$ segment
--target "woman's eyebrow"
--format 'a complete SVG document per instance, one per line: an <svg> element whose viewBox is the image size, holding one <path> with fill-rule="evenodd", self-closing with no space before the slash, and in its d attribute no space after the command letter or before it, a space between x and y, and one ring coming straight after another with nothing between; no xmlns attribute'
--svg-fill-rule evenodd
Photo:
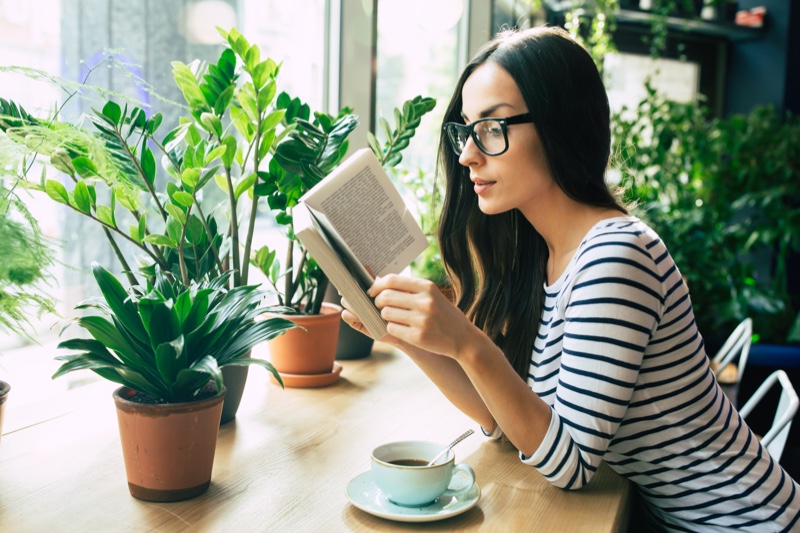
<svg viewBox="0 0 800 533"><path fill-rule="evenodd" d="M495 111L500 108L505 107L509 107L513 109L514 107L513 105L506 103L499 103L487 108L480 112L480 118L484 118L492 116ZM461 116L465 121L469 120L467 116L462 111Z"/></svg>

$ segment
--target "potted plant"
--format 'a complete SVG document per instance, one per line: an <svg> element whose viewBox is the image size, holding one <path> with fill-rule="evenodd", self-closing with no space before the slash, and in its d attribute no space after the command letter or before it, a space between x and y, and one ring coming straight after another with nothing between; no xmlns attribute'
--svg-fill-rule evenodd
<svg viewBox="0 0 800 533"><path fill-rule="evenodd" d="M277 107L285 110L284 119L288 132L286 139L277 146L259 193L267 195L268 203L275 213L275 220L285 228L287 247L283 264L277 257L277 250L264 246L257 250L252 261L266 276L278 294L278 304L293 310L293 316L286 316L304 327L270 342L271 360L287 379L287 385L314 386L335 381L337 369L332 365L336 356L341 307L324 301L328 282L327 278L296 236L292 226L292 209L303 195L338 165L347 153L349 134L358 126L358 118L346 108L336 116L315 112L312 119L309 107L298 99L284 94L278 98ZM394 110L394 129L385 118L380 118L382 140L368 132L369 145L385 169L395 168L402 161L402 152L409 144L423 116L435 106L434 99L417 96ZM323 338L310 327L327 331L329 337Z"/></svg>
<svg viewBox="0 0 800 533"><path fill-rule="evenodd" d="M162 124L162 113L147 114L142 108L117 102L121 97L83 83L80 92L96 91L105 103L87 115L88 125L81 120L69 121L60 118L61 107L53 117L38 120L14 102L0 101L0 129L14 145L4 154L16 156L16 173L24 177L19 185L45 192L49 197L101 226L131 286L140 285L139 275L152 281L156 267L170 280L180 279L186 285L205 276L215 277L231 268L230 289L248 285L256 216L267 176L267 164L277 145L293 127L283 119L285 111L275 105L280 66L269 57L262 60L258 46L250 44L237 30L221 31L226 43L215 64L172 62L174 79L186 102L179 124L163 136L158 132ZM234 418L244 388L247 366L224 369L227 391L223 410L222 423ZM28 175L26 161L37 157L49 166L50 172L41 178ZM49 75L48 79L71 91L70 98L78 94L71 83ZM122 250L121 241L136 252L136 263ZM111 58L107 60L110 67L121 67Z"/></svg>
<svg viewBox="0 0 800 533"><path fill-rule="evenodd" d="M116 242L125 241L139 251L138 260L146 265L137 272L152 280L156 266L169 278L180 278L185 285L206 275L215 276L231 267L230 286L234 288L249 283L251 263L261 269L276 288L281 285L280 305L305 315L319 315L327 282L318 267L297 242L291 230L291 209L299 197L339 163L347 151L347 138L359 121L347 108L336 115L313 113L298 99L276 91L280 65L270 58L262 60L258 46L249 43L236 29L220 32L226 44L215 64L173 62L173 76L189 108L178 126L162 137L158 133L163 117L107 98L102 108L89 114L90 129L77 122L60 122L57 116L44 121L36 119L15 103L0 101L0 130L19 147L25 147L24 158L42 156L49 165L67 176L73 185L68 189L58 179L29 177L22 156L17 164L25 186L43 191L51 198L101 225L131 286L140 284L135 271ZM423 114L433 106L433 100L419 97L405 104L393 131L385 120L386 145L376 147L385 165L397 165ZM254 252L255 221L264 196L278 223L286 228L288 248L284 265L275 260L275 251L264 247ZM232 419L242 391L245 379L234 391L230 371L225 374L228 391L222 422ZM207 206L212 182L224 190L224 199L217 205Z"/></svg>
<svg viewBox="0 0 800 533"><path fill-rule="evenodd" d="M259 306L265 294L252 285L227 288L231 271L211 279L205 278L185 285L179 278L172 281L156 266L154 283L128 290L107 270L95 263L92 270L103 297L82 303L78 308L97 310L99 314L79 317L73 321L89 333L93 339L76 338L59 343L59 348L79 352L58 357L63 363L53 378L77 370L90 369L102 377L121 385L114 393L129 490L135 498L152 501L176 501L199 495L209 486L225 388L221 366L260 364L280 379L269 362L245 356L252 346L275 336L294 326L283 319L254 320L267 309Z"/></svg>
<svg viewBox="0 0 800 533"><path fill-rule="evenodd" d="M800 141L800 119L780 114L770 107L756 107L748 114L712 119L705 107L666 101L648 86L648 94L632 114L624 111L614 117L613 124L616 146L618 172L629 199L640 201L639 214L648 220L666 241L690 287L697 323L713 351L740 321L749 316L754 320L754 351L764 342L784 344L800 343L800 298L797 274L790 266L800 252L800 164L796 147Z"/></svg>
<svg viewBox="0 0 800 533"><path fill-rule="evenodd" d="M43 237L36 221L13 190L9 190L0 184L0 240L3 244L4 258L0 265L0 331L11 333L31 339L31 323L28 317L32 313L38 315L55 312L52 299L42 290L49 277L46 270L54 263L54 254ZM6 382L0 380L0 437L2 432L6 403L11 386Z"/></svg>

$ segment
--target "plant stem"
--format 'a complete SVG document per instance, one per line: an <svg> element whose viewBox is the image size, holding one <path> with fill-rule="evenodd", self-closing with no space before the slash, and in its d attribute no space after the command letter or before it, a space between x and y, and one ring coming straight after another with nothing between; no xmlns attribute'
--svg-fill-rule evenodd
<svg viewBox="0 0 800 533"><path fill-rule="evenodd" d="M245 246L243 255L242 274L241 281L242 285L246 285L248 280L249 272L249 263L255 223L257 215L257 211L259 198L255 193L255 183L254 185L248 228L245 240ZM263 140L261 132L262 117L261 110L258 110L256 132L254 144L255 148L254 159L254 171L256 178L256 184L258 181L258 176L260 161L259 155L260 149L259 143ZM256 101L258 101L258 90L256 87Z"/></svg>
<svg viewBox="0 0 800 533"><path fill-rule="evenodd" d="M186 238L186 233L187 223L182 225L181 237L179 243L178 255L181 274L184 285L189 285L189 279L185 260L184 253ZM191 205L187 210L186 214L187 220L191 213Z"/></svg>
<svg viewBox="0 0 800 533"><path fill-rule="evenodd" d="M199 201L195 200L195 205L198 211L199 217L208 237L211 248L216 260L217 266L221 274L223 271L223 264L218 251L214 243L213 238L211 234L210 227L207 222L206 218L203 212Z"/></svg>
<svg viewBox="0 0 800 533"><path fill-rule="evenodd" d="M292 298L294 290L293 288L294 284L292 279L293 249L294 242L292 239L288 239L287 252L285 263L286 276L284 282L284 292L286 300L285 305L292 307Z"/></svg>
<svg viewBox="0 0 800 533"><path fill-rule="evenodd" d="M155 202L162 219L166 222L167 218L166 212L160 202L154 189L152 184L148 180L138 160L134 155L134 152L130 150L129 146L126 141L122 136L118 128L115 126L114 131L120 141L126 149L126 150L130 155L130 159L136 168L138 172ZM146 139L142 146L143 151L146 147Z"/></svg>
<svg viewBox="0 0 800 533"><path fill-rule="evenodd" d="M117 258L120 263L125 274L131 286L137 286L138 282L125 258L108 228L102 227L103 230Z"/></svg>
<svg viewBox="0 0 800 533"><path fill-rule="evenodd" d="M225 166L226 177L228 188L228 194L231 208L230 235L232 240L231 245L231 252L233 259L234 276L233 283L234 287L241 286L241 277L239 249L237 204L230 168Z"/></svg>
<svg viewBox="0 0 800 533"><path fill-rule="evenodd" d="M317 289L316 295L311 307L310 314L320 314L322 305L329 281L326 276L321 276Z"/></svg>

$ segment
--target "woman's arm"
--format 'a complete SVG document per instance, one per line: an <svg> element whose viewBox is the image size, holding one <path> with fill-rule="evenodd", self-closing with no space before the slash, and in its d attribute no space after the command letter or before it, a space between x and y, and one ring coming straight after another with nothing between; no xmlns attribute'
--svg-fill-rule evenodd
<svg viewBox="0 0 800 533"><path fill-rule="evenodd" d="M484 428L492 431L496 425L490 412L468 377L456 360L427 351L397 338L392 335L387 335L380 340L406 353L412 360L441 391L450 402ZM348 308L348 303L344 298L341 303L345 308L341 318L352 327L363 334L369 335L366 329L357 317Z"/></svg>
<svg viewBox="0 0 800 533"><path fill-rule="evenodd" d="M500 349L456 307L441 294L434 284L426 280L390 275L376 280L370 292L388 325L390 341L407 353L454 404L483 427L490 430L497 424L516 447L525 455L531 455L542 441L549 427L551 414L550 407L536 395L517 374Z"/></svg>

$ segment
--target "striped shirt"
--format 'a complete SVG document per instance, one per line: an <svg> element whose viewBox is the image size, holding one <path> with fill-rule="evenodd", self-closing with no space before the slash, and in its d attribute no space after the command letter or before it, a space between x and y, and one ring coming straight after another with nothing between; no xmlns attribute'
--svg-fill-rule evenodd
<svg viewBox="0 0 800 533"><path fill-rule="evenodd" d="M668 531L788 531L799 528L800 488L762 447L718 386L709 366L702 339L696 327L688 290L665 246L653 230L634 217L621 217L601 221L587 234L561 278L545 288L546 298L528 376L528 385L553 408L551 422L545 438L533 456L520 458L540 471L555 486L574 490L588 483L602 460L637 485L651 517Z"/></svg>

